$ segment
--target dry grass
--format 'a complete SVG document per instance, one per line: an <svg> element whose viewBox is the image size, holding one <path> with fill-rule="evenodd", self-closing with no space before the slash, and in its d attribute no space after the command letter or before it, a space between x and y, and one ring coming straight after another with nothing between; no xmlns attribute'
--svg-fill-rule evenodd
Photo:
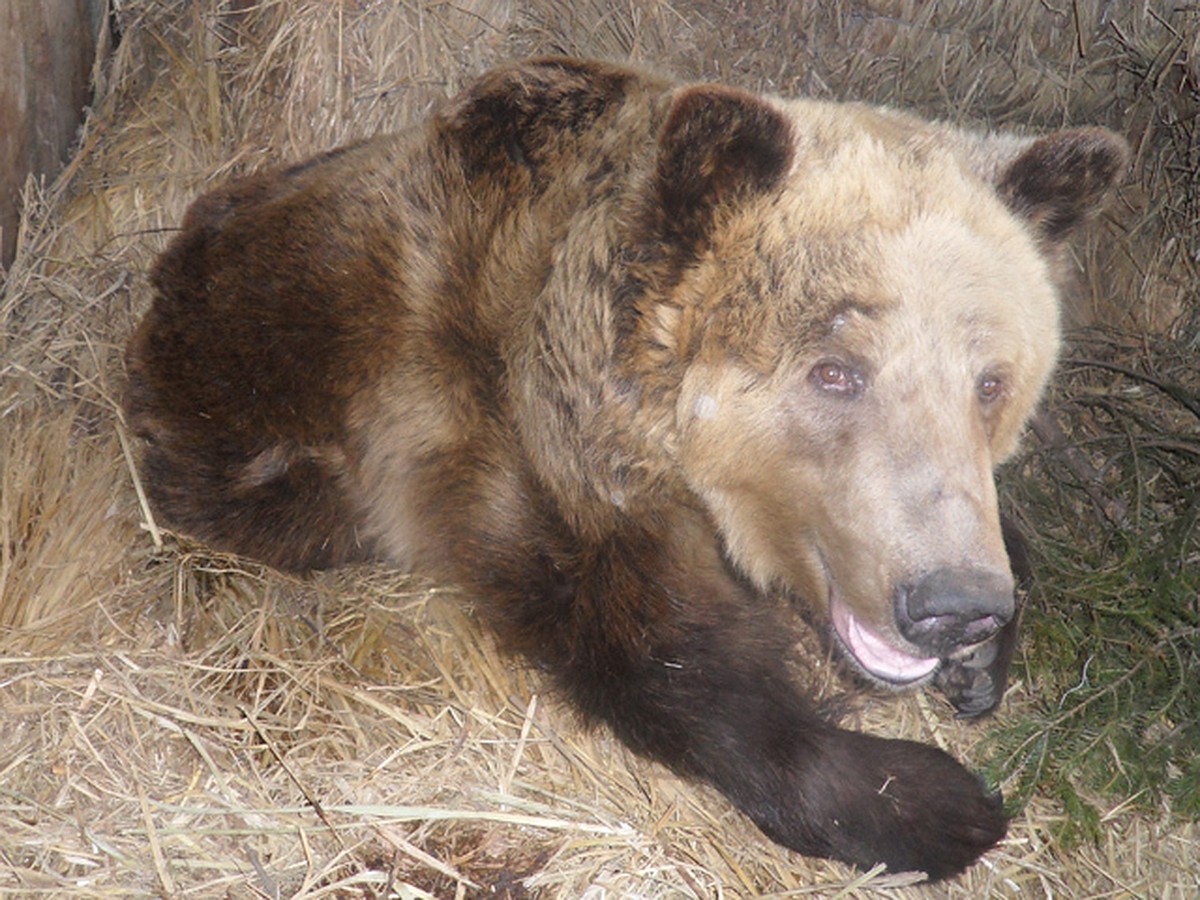
<svg viewBox="0 0 1200 900"><path fill-rule="evenodd" d="M794 856L768 843L718 796L632 758L606 735L583 732L525 668L499 655L471 620L469 599L371 568L295 581L159 533L139 501L119 416L122 344L149 299L145 273L196 192L231 174L411 121L492 61L533 52L566 52L652 62L687 76L724 78L753 87L895 102L948 118L1037 126L1102 121L1132 136L1137 169L1114 210L1077 249L1080 275L1071 320L1153 332L1183 346L1198 333L1197 13L1094 0L1061 3L765 2L561 0L345 0L199 0L193 3L115 2L121 33L72 164L52 186L29 185L19 254L4 283L0 312L0 886L5 895L168 896L874 896L897 879ZM1195 896L1198 826L1111 800L1100 842L1066 850L1055 838L1062 808L1036 795L1014 822L1009 840L959 882L934 888L894 886L896 897ZM983 730L957 724L937 697L852 698L851 725L942 744L968 760ZM1026 684L1014 685L1001 721L1018 720L1034 701Z"/></svg>

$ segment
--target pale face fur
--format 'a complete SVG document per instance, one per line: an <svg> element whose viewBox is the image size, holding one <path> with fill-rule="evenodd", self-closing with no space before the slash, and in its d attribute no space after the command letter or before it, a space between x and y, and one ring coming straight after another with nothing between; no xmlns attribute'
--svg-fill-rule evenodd
<svg viewBox="0 0 1200 900"><path fill-rule="evenodd" d="M710 324L679 398L680 457L692 487L709 505L733 558L762 589L785 587L829 614L843 645L874 643L887 666L866 673L892 683L922 680L934 666L899 634L892 611L896 588L938 568L957 567L989 571L1012 582L999 523L993 469L1012 452L1053 365L1059 339L1056 297L1046 263L1024 225L960 161L958 154L916 122L863 109L851 123L815 103L788 104L803 125L795 165L783 195L729 224L691 286L709 312ZM706 291L732 285L772 292L772 304L757 321L723 322L721 296ZM765 273L766 260L782 262Z"/></svg>

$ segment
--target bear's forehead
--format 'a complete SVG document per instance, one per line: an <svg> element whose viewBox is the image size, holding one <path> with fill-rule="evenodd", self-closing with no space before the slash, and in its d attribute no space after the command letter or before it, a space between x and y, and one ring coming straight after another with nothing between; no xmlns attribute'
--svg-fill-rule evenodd
<svg viewBox="0 0 1200 900"><path fill-rule="evenodd" d="M818 322L829 333L836 325L850 322L879 331L893 321L908 319L946 327L954 321L995 321L998 327L1023 324L1028 331L1054 330L1057 320L1056 296L1047 264L1024 229L1007 214L982 229L979 222L948 211L918 211L896 226L867 223L845 231L806 228L804 222L784 229L765 228L748 259L739 264L732 254L723 261L725 272L745 266L740 278L756 285L755 294L770 295L778 313L790 307L789 319L799 316L806 323Z"/></svg>
<svg viewBox="0 0 1200 900"><path fill-rule="evenodd" d="M740 323L757 322L757 327L721 331L729 341L760 362L761 370L805 368L821 356L841 358L876 372L883 368L966 373L997 366L1037 380L1052 362L1059 336L1057 297L1044 262L1023 233L1015 230L1008 240L972 231L955 218L917 217L905 229L860 233L853 242L797 241L786 264L772 259L764 268L775 268L753 294L763 308L757 318L741 317Z"/></svg>
<svg viewBox="0 0 1200 900"><path fill-rule="evenodd" d="M967 337L980 346L993 345L993 351L1015 354L1021 345L1052 347L1057 340L1059 313L1056 293L1046 262L1022 227L974 230L955 218L927 216L916 219L906 229L884 236L880 243L880 279L895 292L894 313L912 320L930 334L954 334Z"/></svg>
<svg viewBox="0 0 1200 900"><path fill-rule="evenodd" d="M1027 225L1004 207L992 187L960 169L955 156L947 152L936 164L895 162L876 145L867 155L884 162L872 178L844 159L821 169L795 172L777 199L773 213L779 220L763 230L778 250L777 264L789 270L780 280L790 282L806 307L815 302L824 308L822 318L830 322L848 302L870 318L958 319L965 309L975 321L992 318L1003 324L1025 322L1031 332L1053 328L1057 320L1056 295L1048 265Z"/></svg>
<svg viewBox="0 0 1200 900"><path fill-rule="evenodd" d="M783 101L782 106L791 121L794 150L791 167L783 192L781 209L802 217L815 230L834 230L864 226L899 229L913 217L931 210L956 213L968 221L1008 216L992 185L980 175L965 152L962 135L897 111L855 104L837 104L806 100Z"/></svg>
<svg viewBox="0 0 1200 900"><path fill-rule="evenodd" d="M846 299L823 310L824 335L817 346L844 347L865 358L926 360L923 365L960 358L991 357L997 361L1046 356L1054 350L1059 330L1057 304L1053 291L1045 282L1008 277L1000 268L981 278L968 265L959 270L939 267L937 259L914 260L900 257L892 263L909 271L884 285L875 293Z"/></svg>

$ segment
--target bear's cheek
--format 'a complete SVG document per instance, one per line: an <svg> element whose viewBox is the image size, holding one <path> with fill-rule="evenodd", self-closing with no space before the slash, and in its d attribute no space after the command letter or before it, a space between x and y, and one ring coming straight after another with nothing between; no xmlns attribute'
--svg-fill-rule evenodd
<svg viewBox="0 0 1200 900"><path fill-rule="evenodd" d="M806 590L819 584L819 563L812 545L801 538L808 529L804 525L805 496L813 487L799 479L789 461L790 449L774 417L770 404L756 391L722 389L722 385L711 379L704 381L680 403L678 460L689 486L704 503L719 528L726 551L738 568L764 589L782 582L797 588L793 574L798 568L807 573L801 579Z"/></svg>

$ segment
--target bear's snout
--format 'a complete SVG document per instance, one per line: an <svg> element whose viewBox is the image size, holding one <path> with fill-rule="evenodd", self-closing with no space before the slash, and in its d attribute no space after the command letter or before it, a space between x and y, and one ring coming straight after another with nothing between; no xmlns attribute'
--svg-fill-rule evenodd
<svg viewBox="0 0 1200 900"><path fill-rule="evenodd" d="M975 645L992 637L1011 620L1015 612L1014 581L1009 573L977 568L947 567L928 572L917 581L900 585L895 595L895 617L899 631L908 641L928 654L944 658L965 647Z"/></svg>

